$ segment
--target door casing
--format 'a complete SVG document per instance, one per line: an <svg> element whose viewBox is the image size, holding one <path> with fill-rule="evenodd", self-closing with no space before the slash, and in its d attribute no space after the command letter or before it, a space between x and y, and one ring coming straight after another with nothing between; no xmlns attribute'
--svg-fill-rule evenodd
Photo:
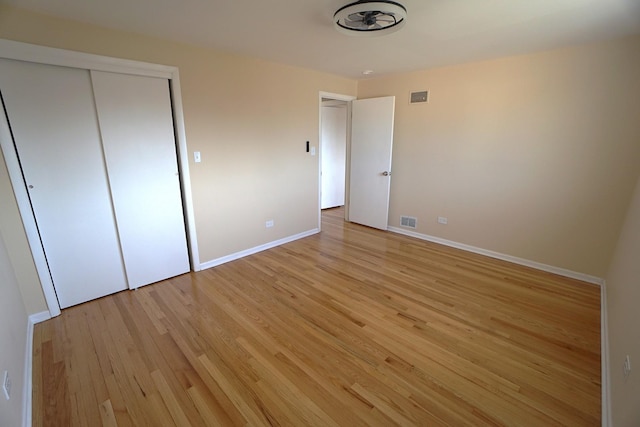
<svg viewBox="0 0 640 427"><path fill-rule="evenodd" d="M347 107L346 152L345 179L345 219L347 218L348 212L348 206L349 194L348 190L349 186L350 143L351 136L350 132L351 126L351 101L356 100L355 96L325 92L319 92L318 105L319 118L318 125L319 136L318 140L320 144L322 140L322 131L321 127L322 117L322 105L323 99L328 99L342 101L347 101ZM321 230L321 204L322 178L321 174L322 170L322 150L321 146L319 150L318 167L318 230Z"/></svg>

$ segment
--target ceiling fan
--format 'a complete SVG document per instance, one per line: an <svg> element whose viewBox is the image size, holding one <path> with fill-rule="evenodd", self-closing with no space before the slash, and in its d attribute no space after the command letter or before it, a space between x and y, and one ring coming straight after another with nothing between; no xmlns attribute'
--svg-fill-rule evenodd
<svg viewBox="0 0 640 427"><path fill-rule="evenodd" d="M343 33L351 35L375 35L388 34L399 30L405 23L407 15L406 7L394 1L382 1L360 0L342 7L335 12L334 17L334 23L337 30Z"/></svg>

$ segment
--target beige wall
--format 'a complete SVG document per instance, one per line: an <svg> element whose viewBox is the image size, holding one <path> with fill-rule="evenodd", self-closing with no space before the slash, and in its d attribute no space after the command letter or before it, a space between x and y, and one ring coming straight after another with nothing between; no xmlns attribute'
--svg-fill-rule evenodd
<svg viewBox="0 0 640 427"><path fill-rule="evenodd" d="M598 277L604 277L640 167L640 37L625 40L359 81L358 98L396 95L396 113L390 210L390 225L398 227L401 214L418 217L418 232ZM408 105L409 91L430 89L429 104ZM448 217L448 225L438 225L437 216Z"/></svg>
<svg viewBox="0 0 640 427"><path fill-rule="evenodd" d="M355 95L357 81L313 71L281 65L192 46L164 41L134 34L109 30L0 6L0 38L42 45L179 67L192 184L196 226L201 263L316 228L318 217L318 156L312 157L305 151L306 140L317 147L319 134L319 91ZM30 313L44 309L44 299L31 282L23 292ZM19 258L18 262L28 263L21 249L26 243L23 235L11 235L7 243L12 258ZM4 190L0 195L3 203L16 204ZM202 163L193 163L193 151L201 151ZM265 220L275 220L274 228L265 229ZM3 228L21 226L15 219L12 223L4 224ZM4 180L6 173L3 163L0 173Z"/></svg>
<svg viewBox="0 0 640 427"><path fill-rule="evenodd" d="M614 427L628 427L637 426L640 422L640 324L637 313L640 300L640 178L636 186L634 197L626 215L626 220L616 247L611 265L607 277L607 306L608 316L610 377L613 423ZM623 374L623 363L626 355L630 355L632 370L630 375L626 380Z"/></svg>
<svg viewBox="0 0 640 427"><path fill-rule="evenodd" d="M0 392L0 426L21 426L23 413L24 372L26 356L26 345L28 318L18 287L18 283L5 246L4 234L0 233L0 363L0 379L5 369L9 372L12 384L11 391L11 400L6 401L4 394Z"/></svg>
<svg viewBox="0 0 640 427"><path fill-rule="evenodd" d="M28 313L33 314L48 310L30 250L10 181L8 172L5 166L5 160L0 149L0 233L3 234L6 242L11 242L8 254L17 280L18 286Z"/></svg>

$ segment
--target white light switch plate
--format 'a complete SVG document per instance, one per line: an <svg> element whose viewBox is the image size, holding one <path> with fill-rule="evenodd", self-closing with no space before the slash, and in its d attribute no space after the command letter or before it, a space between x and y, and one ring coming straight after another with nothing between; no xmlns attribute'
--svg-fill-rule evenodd
<svg viewBox="0 0 640 427"><path fill-rule="evenodd" d="M194 154L194 161L197 163L201 162L201 155L199 151L195 151Z"/></svg>

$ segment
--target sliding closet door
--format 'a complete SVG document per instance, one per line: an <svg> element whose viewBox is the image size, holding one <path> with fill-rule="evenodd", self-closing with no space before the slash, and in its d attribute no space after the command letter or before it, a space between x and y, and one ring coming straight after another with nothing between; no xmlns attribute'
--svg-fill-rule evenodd
<svg viewBox="0 0 640 427"><path fill-rule="evenodd" d="M89 71L8 60L0 60L0 89L6 114L8 118L50 271L60 305L64 308L122 290L127 287L110 197L93 97Z"/></svg>
<svg viewBox="0 0 640 427"><path fill-rule="evenodd" d="M168 79L91 71L91 75L109 179L129 286L135 288L181 274L189 271L189 264L179 178Z"/></svg>

